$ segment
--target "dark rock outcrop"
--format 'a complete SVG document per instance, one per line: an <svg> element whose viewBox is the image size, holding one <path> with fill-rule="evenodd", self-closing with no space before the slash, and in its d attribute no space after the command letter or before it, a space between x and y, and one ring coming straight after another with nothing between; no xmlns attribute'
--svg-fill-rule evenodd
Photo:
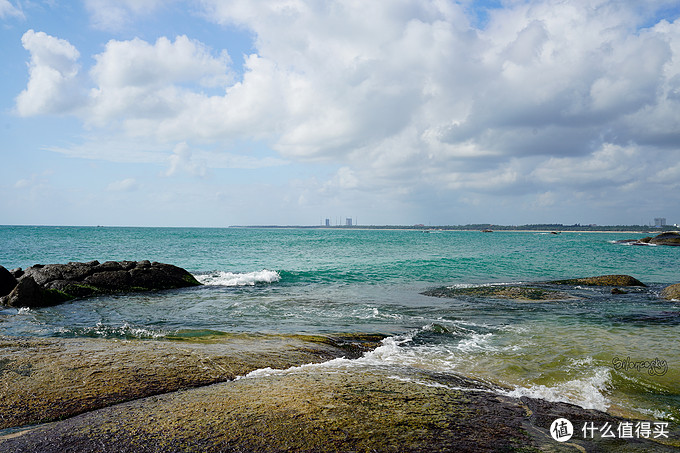
<svg viewBox="0 0 680 453"><path fill-rule="evenodd" d="M664 299L673 300L680 300L680 284L674 284L663 289L661 293L661 295Z"/></svg>
<svg viewBox="0 0 680 453"><path fill-rule="evenodd" d="M17 281L12 273L2 266L0 266L0 297L8 295L17 284Z"/></svg>
<svg viewBox="0 0 680 453"><path fill-rule="evenodd" d="M0 269L0 288L7 292L0 291L0 305L15 307L42 307L58 304L72 299L112 293L169 289L201 285L188 271L176 266L144 260L139 262L129 261L116 262L112 261L101 263L94 261L85 263L75 262L64 264L35 265L24 270L16 270L14 275L20 275L17 281L12 274L5 275Z"/></svg>
<svg viewBox="0 0 680 453"><path fill-rule="evenodd" d="M664 232L652 238L650 241L651 244L662 245L676 246L680 246L680 233L676 232Z"/></svg>
<svg viewBox="0 0 680 453"><path fill-rule="evenodd" d="M613 242L618 243L636 245L657 245L676 246L680 246L680 233L676 232L665 232L653 237L646 237L639 239L627 239L615 241Z"/></svg>
<svg viewBox="0 0 680 453"><path fill-rule="evenodd" d="M625 287L636 286L645 287L646 285L633 277L626 275L605 275L602 276L562 280L547 282L551 284L564 285L600 286L606 286Z"/></svg>

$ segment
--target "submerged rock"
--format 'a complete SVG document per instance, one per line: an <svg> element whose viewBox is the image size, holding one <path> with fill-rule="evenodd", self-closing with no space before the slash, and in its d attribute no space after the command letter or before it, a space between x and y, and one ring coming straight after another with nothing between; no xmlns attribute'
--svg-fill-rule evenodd
<svg viewBox="0 0 680 453"><path fill-rule="evenodd" d="M522 301L553 301L579 299L583 297L555 289L553 285L574 286L612 286L611 294L623 294L627 292L617 287L629 287L636 286L645 287L646 285L633 277L626 275L606 275L602 276L543 282L539 282L531 284L509 285L485 285L469 287L444 287L432 289L421 293L424 295L437 297L454 298L462 296L484 298L508 299Z"/></svg>
<svg viewBox="0 0 680 453"><path fill-rule="evenodd" d="M507 299L533 301L567 300L575 298L565 292L543 288L527 286L493 285L489 286L482 286L458 288L454 287L446 287L429 290L421 293L428 296L452 298L459 296L466 296Z"/></svg>
<svg viewBox="0 0 680 453"><path fill-rule="evenodd" d="M612 286L619 287L617 286L625 287L636 286L645 287L646 285L635 278L627 275L606 275L602 276L553 281L547 282L551 284L562 285L602 286Z"/></svg>
<svg viewBox="0 0 680 453"><path fill-rule="evenodd" d="M0 298L0 304L12 307L41 307L58 304L71 299L96 295L124 292L169 289L201 285L189 272L176 266L156 262L140 261L104 262L92 261L86 263L74 262L63 264L34 265L22 271L21 275L14 283L14 287ZM3 278L0 270L0 278L9 282L8 278Z"/></svg>

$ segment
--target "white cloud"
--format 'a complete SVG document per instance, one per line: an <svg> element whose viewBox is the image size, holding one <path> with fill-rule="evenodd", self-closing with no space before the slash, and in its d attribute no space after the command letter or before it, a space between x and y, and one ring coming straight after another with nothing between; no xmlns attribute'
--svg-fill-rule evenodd
<svg viewBox="0 0 680 453"><path fill-rule="evenodd" d="M192 152L188 145L184 142L183 142L175 146L172 154L169 159L169 167L165 174L167 176L177 175L179 173L186 173L193 176L201 177L205 177L207 173L206 163L203 161L193 159Z"/></svg>
<svg viewBox="0 0 680 453"><path fill-rule="evenodd" d="M533 203L532 204L532 208L541 210L555 205L557 201L555 192L549 191L537 195Z"/></svg>
<svg viewBox="0 0 680 453"><path fill-rule="evenodd" d="M152 13L165 3L161 0L85 0L85 6L90 14L93 25L97 28L114 31L122 28L134 18Z"/></svg>
<svg viewBox="0 0 680 453"><path fill-rule="evenodd" d="M538 166L531 175L540 181L552 185L585 186L593 184L608 184L623 185L633 180L638 180L646 171L646 157L637 147L623 147L611 144L604 144L602 148L594 152L586 158L575 157L551 158Z"/></svg>
<svg viewBox="0 0 680 453"><path fill-rule="evenodd" d="M213 57L205 46L184 36L177 36L174 42L162 37L153 45L139 39L127 41L109 41L104 52L95 56L96 63L90 72L96 86L90 93L92 109L87 120L97 124L106 124L112 121L124 121L129 129L143 135L153 134L163 119L180 117L183 111L191 109L189 104L196 98L204 101L207 97L190 92L188 88L182 88L183 84L206 86L226 83L230 77L228 73L229 57L225 50L219 57Z"/></svg>
<svg viewBox="0 0 680 453"><path fill-rule="evenodd" d="M188 36L146 42L140 39L109 42L89 72L89 98L67 96L77 72L78 53L66 41L29 32L25 45L32 55L29 86L16 101L22 115L76 112L89 126L106 128L106 133L153 144L146 158L169 165L167 173L205 176L208 168L277 166L288 161L329 163L341 169L322 190L341 187L415 197L428 187L456 191L459 199L476 200L475 194L535 195L535 206L546 206L577 185L627 188L655 173L666 179L663 169L675 166L680 142L680 20L653 22L655 13L674 2L587 0L580 2L545 0L510 2L490 11L484 28L476 28L477 18L471 16L469 2L404 0L400 2L269 0L200 1L205 18L227 27L240 26L253 32L256 53L246 56L239 80L231 74L227 49L211 49ZM118 2L89 0L87 4L94 17L117 8L109 27L157 10L161 2ZM287 161L250 158L231 146L244 140L266 143ZM61 56L60 61L43 61L42 55ZM80 111L67 101L76 98Z"/></svg>
<svg viewBox="0 0 680 453"><path fill-rule="evenodd" d="M69 113L82 106L83 99L79 84L78 76L79 66L77 62L80 55L76 48L65 40L56 38L45 33L29 30L22 36L22 43L25 49L29 51L31 55L29 66L29 79L27 88L20 93L16 99L18 113L23 116L52 113L57 114Z"/></svg>
<svg viewBox="0 0 680 453"><path fill-rule="evenodd" d="M107 190L113 192L128 192L135 191L139 189L139 185L135 178L127 178L122 180L112 182L107 186Z"/></svg>
<svg viewBox="0 0 680 453"><path fill-rule="evenodd" d="M14 5L8 0L0 0L0 19L3 19L11 17L24 18L24 15L22 11L19 7Z"/></svg>

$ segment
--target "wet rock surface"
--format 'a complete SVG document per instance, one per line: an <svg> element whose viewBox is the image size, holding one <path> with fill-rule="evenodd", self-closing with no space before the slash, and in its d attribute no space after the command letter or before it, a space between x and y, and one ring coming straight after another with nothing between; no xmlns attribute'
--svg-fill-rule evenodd
<svg viewBox="0 0 680 453"><path fill-rule="evenodd" d="M667 287L662 290L661 295L664 299L673 300L680 300L680 284L675 284Z"/></svg>
<svg viewBox="0 0 680 453"><path fill-rule="evenodd" d="M564 285L600 286L632 287L634 286L645 287L646 285L634 277L627 275L605 275L603 276L571 279L554 281L548 282L549 284Z"/></svg>
<svg viewBox="0 0 680 453"><path fill-rule="evenodd" d="M0 336L0 429L56 420L133 399L231 380L259 368L283 368L341 357L356 358L367 350L376 346L382 337L377 335L324 337L312 336L247 335L221 334L188 341L180 338L174 341L132 340L108 340L83 338L65 339L26 339Z"/></svg>
<svg viewBox="0 0 680 453"><path fill-rule="evenodd" d="M105 262L93 261L85 263L75 262L63 264L34 265L24 270L16 269L13 273L3 272L4 268L0 269L0 305L15 307L26 307L35 308L59 304L72 299L105 294L181 288L201 285L188 271L176 266L144 260L138 261Z"/></svg>
<svg viewBox="0 0 680 453"><path fill-rule="evenodd" d="M659 245L680 246L680 233L676 232L666 232L658 235L654 237L650 240L650 243Z"/></svg>
<svg viewBox="0 0 680 453"><path fill-rule="evenodd" d="M566 292L531 286L499 285L493 285L489 286L483 286L459 288L455 287L446 287L429 290L422 293L429 296L454 298L459 296L463 296L506 299L533 301L567 300L575 298Z"/></svg>
<svg viewBox="0 0 680 453"><path fill-rule="evenodd" d="M616 243L624 243L632 245L653 245L676 246L680 246L680 233L676 232L665 232L653 237L646 237L639 239L627 239L616 241Z"/></svg>
<svg viewBox="0 0 680 453"><path fill-rule="evenodd" d="M462 287L453 286L436 288L425 291L422 295L447 298L468 297L484 299L509 299L519 301L554 301L580 299L584 297L573 290L580 286L611 287L610 293L617 295L628 294L627 290L620 289L620 287L631 288L642 288L647 286L632 276L624 275L606 275L602 276L522 284L497 284ZM675 294L674 289L668 289L668 294Z"/></svg>
<svg viewBox="0 0 680 453"><path fill-rule="evenodd" d="M45 452L80 451L145 452L283 452L388 451L411 452L453 451L476 452L504 451L531 452L546 451L651 452L679 451L675 448L647 439L622 439L584 438L578 431L567 443L557 443L550 435L550 424L557 418L568 418L578 430L586 422L616 424L621 420L601 412L581 409L572 405L525 398L518 399L503 395L487 384L451 374L430 373L413 369L373 366L325 364L294 369L281 373L261 373L238 380L131 401L0 438L0 451Z"/></svg>

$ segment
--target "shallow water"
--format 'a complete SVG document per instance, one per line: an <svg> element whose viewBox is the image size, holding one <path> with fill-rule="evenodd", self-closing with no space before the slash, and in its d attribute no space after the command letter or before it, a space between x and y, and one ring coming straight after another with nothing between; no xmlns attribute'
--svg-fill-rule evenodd
<svg viewBox="0 0 680 453"><path fill-rule="evenodd" d="M509 394L537 396L630 416L680 421L680 302L660 300L657 293L666 285L680 281L680 247L638 247L610 242L645 235L624 233L563 233L559 235L517 232L491 233L448 231L432 234L408 230L231 229L49 227L0 227L0 264L9 269L37 264L98 260L150 260L176 264L194 273L206 286L181 290L94 298L37 310L0 309L0 335L26 336L133 338L143 339L217 332L307 333L375 332L389 335L382 346L364 359L375 363L405 365L436 371L449 371L507 386ZM560 287L578 298L572 300L532 302L462 296L452 299L423 296L420 292L439 286L532 282L617 273L632 275L650 286L612 296L608 288Z"/></svg>

